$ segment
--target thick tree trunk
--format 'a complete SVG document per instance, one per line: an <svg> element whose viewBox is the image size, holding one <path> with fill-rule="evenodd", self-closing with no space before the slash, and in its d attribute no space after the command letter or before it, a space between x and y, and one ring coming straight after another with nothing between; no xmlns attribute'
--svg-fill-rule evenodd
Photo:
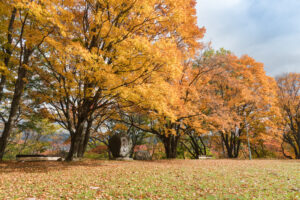
<svg viewBox="0 0 300 200"><path fill-rule="evenodd" d="M84 153L84 142L85 134L83 134L80 136L79 143L77 153L77 157L80 158L82 158Z"/></svg>
<svg viewBox="0 0 300 200"><path fill-rule="evenodd" d="M167 136L160 136L165 148L166 157L169 159L173 159L176 158L177 154L177 148L180 136L169 135Z"/></svg>
<svg viewBox="0 0 300 200"><path fill-rule="evenodd" d="M295 159L300 159L300 148L297 143L294 145L295 147L294 149Z"/></svg>
<svg viewBox="0 0 300 200"><path fill-rule="evenodd" d="M237 158L239 156L240 146L241 142L239 138L237 137L236 137L232 132L230 136L227 134L221 133L221 137L223 142L224 142L226 151L227 153L228 158Z"/></svg>
<svg viewBox="0 0 300 200"><path fill-rule="evenodd" d="M74 158L77 158L78 147L79 145L77 144L81 141L79 141L79 136L75 134L73 135L75 136L71 136L71 144L68 154L66 158L66 161L73 161Z"/></svg>
<svg viewBox="0 0 300 200"><path fill-rule="evenodd" d="M73 135L75 136L71 136L71 144L70 149L66 158L66 161L73 161L73 159L78 157L78 152L80 141L80 135L76 134Z"/></svg>
<svg viewBox="0 0 300 200"><path fill-rule="evenodd" d="M8 26L7 43L6 48L4 48L4 56L5 54L4 63L7 68L8 67L10 59L12 53L11 48L12 40L13 42L12 35L13 27L17 10L18 9L14 8L11 15L10 21ZM4 155L7 144L7 142L11 128L11 123L12 125L14 115L13 115L12 111L14 111L13 104L10 105L12 105L8 121L4 123L4 129L1 136L0 141L0 161L2 160ZM1 102L4 95L3 94L4 87L6 82L6 77L4 73L1 75L0 86L0 102Z"/></svg>
<svg viewBox="0 0 300 200"><path fill-rule="evenodd" d="M73 161L74 158L78 158L79 157L78 155L79 149L81 145L82 138L83 132L83 125L84 127L83 121L81 124L80 122L76 130L72 135L71 133L71 144L70 149L66 158L66 161Z"/></svg>
<svg viewBox="0 0 300 200"><path fill-rule="evenodd" d="M88 144L88 143L90 139L90 131L92 124L93 121L91 120L89 120L87 124L87 126L85 130L84 134L82 134L79 148L78 147L78 152L77 156L80 158L83 158L84 154L86 151Z"/></svg>
<svg viewBox="0 0 300 200"><path fill-rule="evenodd" d="M23 63L21 63L18 72L18 77L15 86L15 88L12 101L8 119L5 123L4 125L4 129L2 133L2 135L0 139L0 160L2 160L4 155L10 133L13 126L13 123L15 119L20 103L21 98L25 87L26 81L25 79L27 74L27 71L24 65L27 65L29 61L29 58L33 50L25 49Z"/></svg>

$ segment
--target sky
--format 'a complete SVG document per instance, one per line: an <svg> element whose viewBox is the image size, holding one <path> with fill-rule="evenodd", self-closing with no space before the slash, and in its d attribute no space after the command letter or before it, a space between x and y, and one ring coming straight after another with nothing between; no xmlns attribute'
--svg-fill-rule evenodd
<svg viewBox="0 0 300 200"><path fill-rule="evenodd" d="M267 74L274 77L283 73L292 72L300 72L300 0L197 0L196 10L197 8L198 25L206 28L206 33L203 42L211 42L214 49L224 48L231 51L239 56L246 54L252 57L257 61L264 63Z"/></svg>

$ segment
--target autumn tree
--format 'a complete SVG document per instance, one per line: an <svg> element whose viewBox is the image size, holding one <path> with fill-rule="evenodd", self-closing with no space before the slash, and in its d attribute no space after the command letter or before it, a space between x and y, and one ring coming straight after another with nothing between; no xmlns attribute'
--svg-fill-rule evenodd
<svg viewBox="0 0 300 200"><path fill-rule="evenodd" d="M195 158L197 158L201 155L206 155L208 151L208 135L212 135L211 133L217 130L215 125L219 122L221 110L213 109L221 104L215 97L215 92L211 84L215 77L224 72L223 71L224 63L228 62L228 58L224 52L226 52L225 50L215 51L209 46L203 49L191 66L185 69L182 78L179 82L179 86L181 93L182 108L181 106L180 117L181 129L185 137L182 143L191 155Z"/></svg>
<svg viewBox="0 0 300 200"><path fill-rule="evenodd" d="M281 113L283 121L282 122L284 128L282 136L282 142L288 144L292 149L294 153L293 157L300 160L300 73L289 73L289 74L283 75L276 78L278 89L277 93L278 95L278 100ZM284 155L285 153L283 148Z"/></svg>
<svg viewBox="0 0 300 200"><path fill-rule="evenodd" d="M54 27L51 18L50 20L48 10L50 6L49 2L45 1L12 1L6 0L0 2L0 11L1 15L0 20L0 44L1 48L0 59L0 66L1 74L0 89L1 119L4 125L0 139L0 160L2 159L7 145L7 141L9 137L19 112L21 99L25 87L27 83L27 78L33 67L37 49L42 45L45 39L53 31Z"/></svg>
<svg viewBox="0 0 300 200"><path fill-rule="evenodd" d="M274 79L265 75L263 64L256 61L248 56L243 56L239 58L230 53L226 53L229 58L228 62L224 63L223 70L211 83L215 91L215 100L219 101L218 106L214 109L219 109L220 117L214 121L216 127L219 127L219 133L229 158L235 158L239 156L239 152L242 144L247 138L246 133L248 128L250 138L254 139L258 135L263 136L268 134L273 135L272 128L273 126L274 128L273 117L276 112L275 99L275 95L274 91L275 85Z"/></svg>
<svg viewBox="0 0 300 200"><path fill-rule="evenodd" d="M186 62L179 78L172 82L173 94L175 96L172 101L169 101L169 109L172 110L172 115L167 116L162 116L152 121L151 131L160 138L164 145L167 158L176 158L177 152L177 147L183 135L188 136L192 144L190 147L189 152L196 157L202 154L206 154L206 147L203 142L201 135L209 133L214 128L211 124L206 122L214 119L214 111L210 108L214 107L215 102L213 101L212 94L212 90L208 87L209 83L216 74L220 73L220 69L227 58L219 54L212 57L212 51L209 47L208 49L199 49L200 52L195 59L190 62ZM210 115L210 119L208 117L208 112Z"/></svg>
<svg viewBox="0 0 300 200"><path fill-rule="evenodd" d="M211 104L210 94L209 94L207 85L212 76L210 73L217 73L216 71L223 63L223 58L217 56L213 58L207 59L209 52L205 51L205 55L197 57L197 59L190 62L185 62L183 69L176 80L169 81L169 91L166 98L167 106L167 110L171 112L162 114L148 110L143 107L138 108L135 112L142 113L148 117L150 121L148 123L141 125L132 124L146 132L149 132L155 135L161 140L164 145L166 156L168 158L176 158L177 154L177 149L179 142L183 135L189 135L197 137L204 133L209 132L210 127L205 125L205 121L207 117L206 113L209 109L209 104Z"/></svg>
<svg viewBox="0 0 300 200"><path fill-rule="evenodd" d="M159 112L165 112L162 91L167 89L164 82L175 77L181 69L183 57L193 53L199 45L197 40L202 36L204 30L200 30L196 25L195 8L194 10L195 1L171 0L163 1L159 0L147 1L136 0L112 1L82 0L78 1L55 1L56 8L52 14L59 17L60 23L58 31L46 40L46 44L38 49L42 57L41 64L37 70L40 76L38 77L42 82L37 88L37 100L45 103L50 118L56 121L71 133L71 147L67 160L71 160L75 157L81 157L83 153L78 153L81 146L83 135L87 135L94 120L106 113L107 108L117 103L130 102L142 103L146 106ZM153 94L156 98L147 98Z"/></svg>

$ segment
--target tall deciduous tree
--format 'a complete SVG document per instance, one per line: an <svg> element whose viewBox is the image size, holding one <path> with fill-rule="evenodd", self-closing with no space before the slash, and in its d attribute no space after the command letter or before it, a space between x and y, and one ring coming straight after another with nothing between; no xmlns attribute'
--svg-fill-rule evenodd
<svg viewBox="0 0 300 200"><path fill-rule="evenodd" d="M160 113L151 111L144 108L138 109L137 112L141 112L149 117L150 122L141 127L139 126L144 131L153 133L161 140L164 145L166 156L168 158L176 158L177 154L177 147L182 135L191 133L192 132L198 135L210 131L209 127L204 124L207 117L206 113L210 110L209 105L213 103L207 86L212 77L211 73L216 73L215 70L222 66L223 57L216 57L208 59L203 54L203 57L198 58L196 62L184 62L183 69L179 74L178 78L171 81L169 81L169 91L165 100L167 103L167 109L170 113Z"/></svg>
<svg viewBox="0 0 300 200"><path fill-rule="evenodd" d="M215 98L219 98L220 105L214 109L220 109L222 112L221 118L218 119L223 121L216 126L219 126L219 132L226 150L228 157L233 158L238 157L242 143L247 141L247 137L246 134L248 126L250 140L256 135L264 135L273 134L271 127L275 126L272 122L273 117L276 112L275 99L275 82L273 78L266 76L263 68L263 64L257 62L248 56L243 56L239 58L231 54L226 54L230 58L228 63L224 63L223 72L214 79L213 84L215 88Z"/></svg>
<svg viewBox="0 0 300 200"><path fill-rule="evenodd" d="M291 73L277 77L278 93L278 100L283 120L284 131L282 137L282 141L290 146L294 152L294 156L296 159L300 159L300 73ZM284 149L283 152L284 154Z"/></svg>
<svg viewBox="0 0 300 200"><path fill-rule="evenodd" d="M12 1L6 0L0 2L0 46L1 50L0 59L1 75L0 88L1 118L4 124L4 127L0 139L0 161L3 157L9 136L15 122L19 108L21 99L25 86L27 83L27 77L34 64L32 60L35 56L36 49L42 45L45 39L53 30L52 22L48 17L48 9L50 5L48 1Z"/></svg>
<svg viewBox="0 0 300 200"><path fill-rule="evenodd" d="M160 113L166 112L163 93L168 89L165 82L177 76L181 69L183 58L192 55L199 44L197 40L203 36L204 29L200 29L196 26L195 7L195 1L191 0L187 2L183 0L152 0L147 2L140 0L80 0L78 1L55 1L56 9L52 10L52 14L60 17L59 29L53 37L46 39L47 44L38 49L43 57L42 63L37 70L43 83L39 86L37 95L38 99L45 103L51 117L69 131L71 136L71 148L67 160L82 156L79 152L82 142L83 135L87 135L94 121L101 116L116 103L133 102L143 105Z"/></svg>

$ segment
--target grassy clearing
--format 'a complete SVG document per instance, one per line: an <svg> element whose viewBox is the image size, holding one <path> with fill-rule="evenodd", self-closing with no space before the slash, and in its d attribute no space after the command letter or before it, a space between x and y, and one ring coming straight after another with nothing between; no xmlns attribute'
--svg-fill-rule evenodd
<svg viewBox="0 0 300 200"><path fill-rule="evenodd" d="M13 163L4 163L0 164L0 199L22 199L26 198L47 199L241 199L300 199L300 161L262 160L247 161L237 160L210 160L206 161L196 160L174 160L170 161L138 162L138 161L127 162L118 161L88 161L71 163L51 162Z"/></svg>

